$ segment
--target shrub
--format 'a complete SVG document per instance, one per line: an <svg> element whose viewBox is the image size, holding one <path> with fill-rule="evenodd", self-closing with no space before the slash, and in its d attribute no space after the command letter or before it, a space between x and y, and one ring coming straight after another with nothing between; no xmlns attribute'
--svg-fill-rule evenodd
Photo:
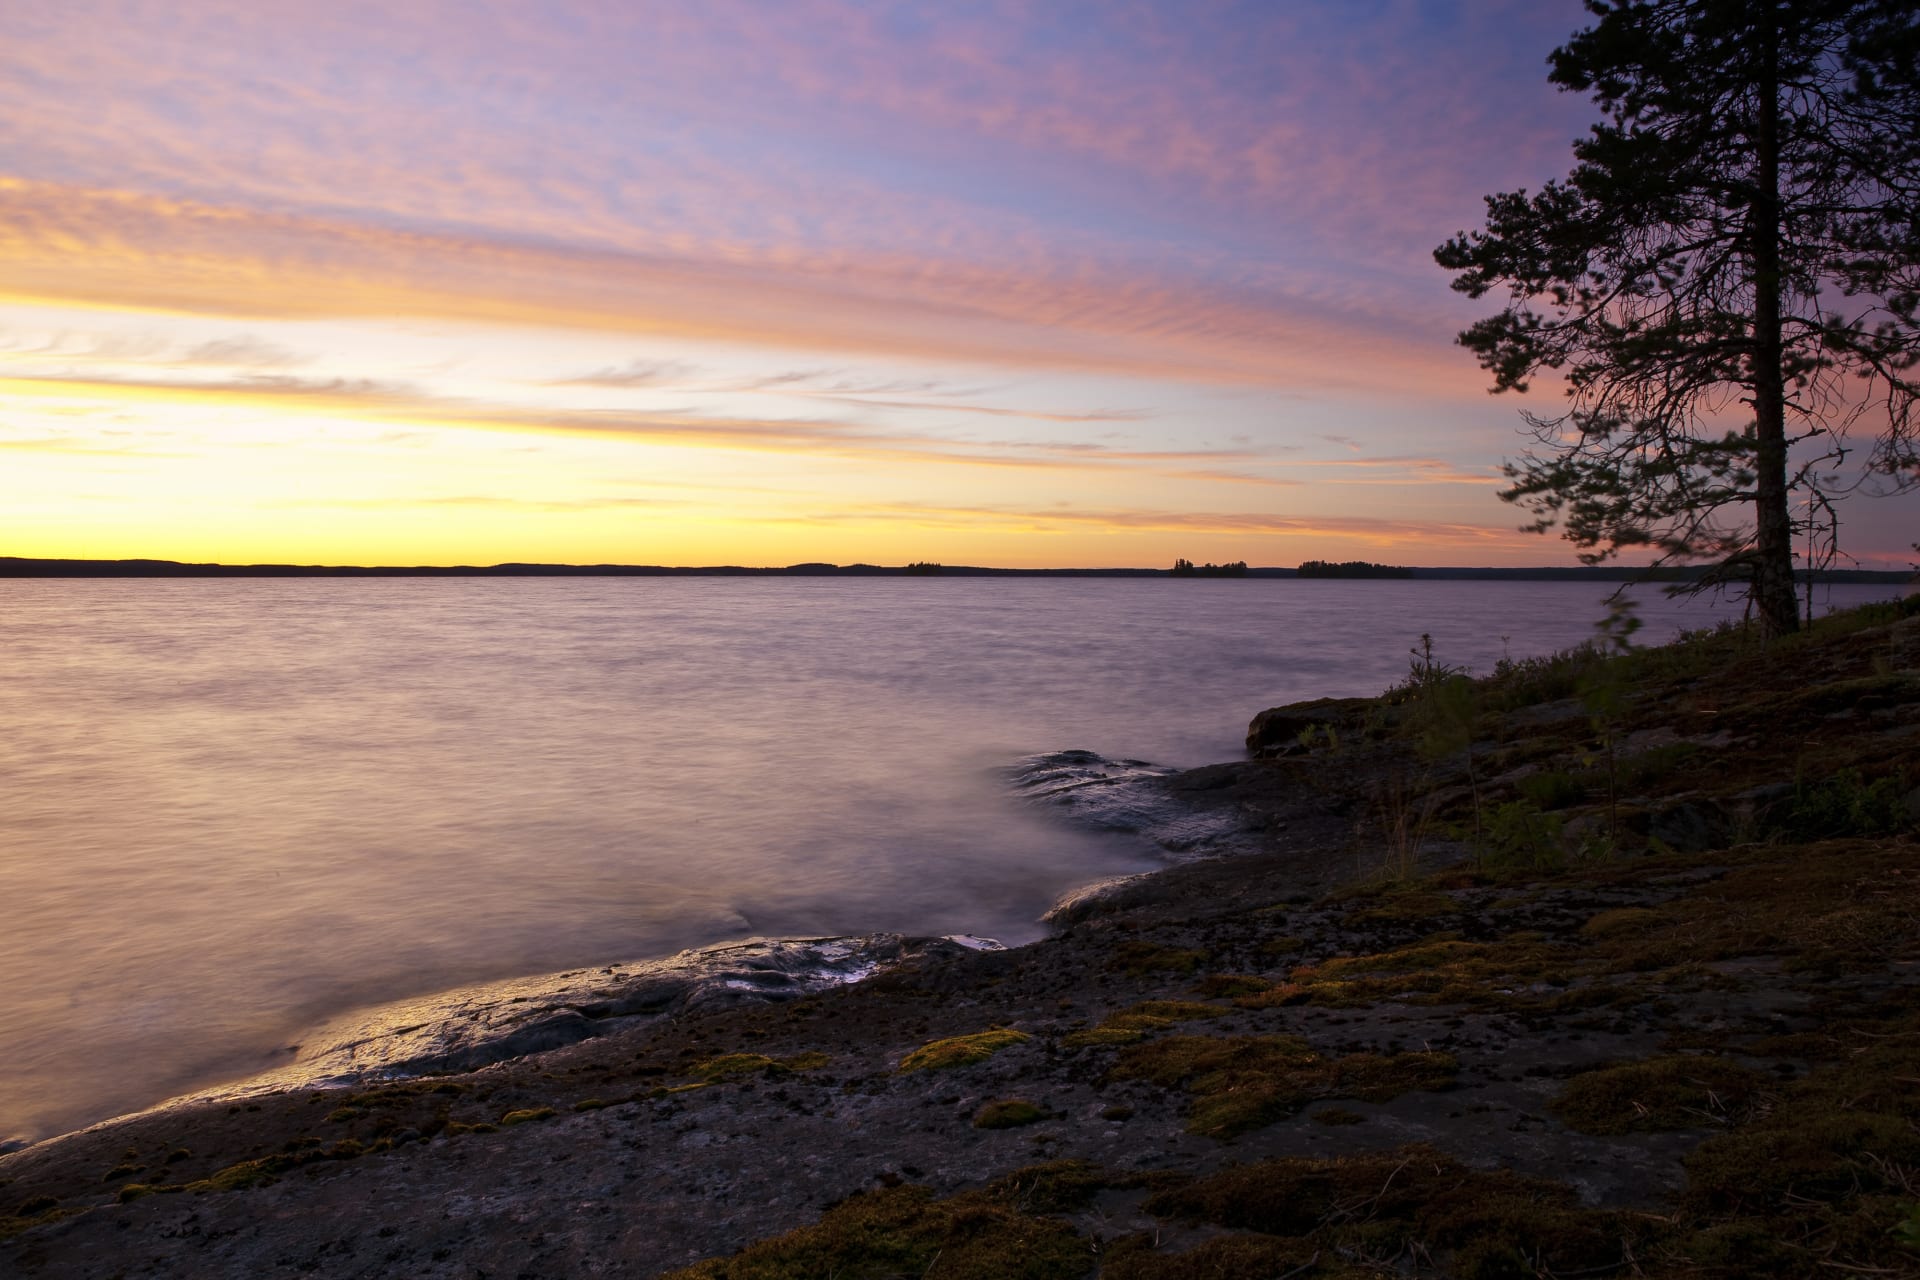
<svg viewBox="0 0 1920 1280"><path fill-rule="evenodd" d="M1848 768L1816 783L1796 781L1794 796L1781 824L1785 834L1796 840L1814 840L1833 837L1886 835L1898 832L1911 824L1897 779L1887 776L1868 783L1857 769Z"/></svg>

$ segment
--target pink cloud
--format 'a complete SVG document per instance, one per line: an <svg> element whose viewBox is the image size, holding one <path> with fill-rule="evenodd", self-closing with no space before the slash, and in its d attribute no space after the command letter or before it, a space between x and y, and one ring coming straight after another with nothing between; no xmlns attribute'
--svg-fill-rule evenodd
<svg viewBox="0 0 1920 1280"><path fill-rule="evenodd" d="M835 351L1248 385L1472 394L1480 375L1439 343L1409 341L1281 295L1224 292L1084 261L1052 276L940 260L881 255L764 259L626 254L414 232L132 193L0 179L0 287L14 298L239 316L420 316L489 322L557 325Z"/></svg>

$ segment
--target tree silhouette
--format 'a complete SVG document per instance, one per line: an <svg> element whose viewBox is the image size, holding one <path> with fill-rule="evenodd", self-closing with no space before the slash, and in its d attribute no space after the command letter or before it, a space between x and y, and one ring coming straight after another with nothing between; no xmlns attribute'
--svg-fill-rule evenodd
<svg viewBox="0 0 1920 1280"><path fill-rule="evenodd" d="M1794 533L1833 516L1853 427L1871 418L1874 438L1853 487L1903 488L1920 479L1915 447L1920 280L1920 9L1899 0L1587 0L1598 21L1551 55L1551 82L1591 95L1607 118L1574 144L1575 170L1532 196L1523 191L1488 196L1486 228L1454 237L1434 252L1458 291L1476 298L1501 288L1508 305L1460 334L1502 391L1523 389L1543 369L1565 376L1569 408L1557 417L1524 414L1538 445L1505 468L1512 485L1500 495L1532 511L1536 532L1559 526L1589 564L1643 546L1666 560L1712 561L1707 584L1742 582L1770 634L1795 630Z"/></svg>

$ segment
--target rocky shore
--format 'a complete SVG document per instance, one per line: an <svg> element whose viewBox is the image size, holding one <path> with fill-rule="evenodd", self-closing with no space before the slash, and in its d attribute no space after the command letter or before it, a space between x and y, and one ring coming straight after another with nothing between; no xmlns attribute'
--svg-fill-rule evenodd
<svg viewBox="0 0 1920 1280"><path fill-rule="evenodd" d="M1247 759L1180 772L1069 751L1021 762L1011 785L1063 818L1152 839L1175 864L1063 903L1048 940L1004 951L968 939L760 941L730 955L576 973L514 993L456 993L337 1032L295 1078L176 1104L0 1157L0 1274L40 1277L443 1276L975 1277L1916 1275L1920 1264L1920 615L1883 605L1769 646L1735 630L1617 657L1591 653L1512 665L1472 683L1430 662L1385 697L1300 704L1255 718Z"/></svg>

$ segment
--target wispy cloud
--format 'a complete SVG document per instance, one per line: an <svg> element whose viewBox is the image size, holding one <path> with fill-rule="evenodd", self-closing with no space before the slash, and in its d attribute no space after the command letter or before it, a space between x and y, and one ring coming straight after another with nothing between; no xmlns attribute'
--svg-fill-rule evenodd
<svg viewBox="0 0 1920 1280"><path fill-rule="evenodd" d="M866 396L819 394L811 398L852 406L920 412L954 413L1070 424L1086 424L1143 421L1150 417L1148 412L1137 410L1105 409L1082 412L1059 412L954 402L934 402L879 399Z"/></svg>
<svg viewBox="0 0 1920 1280"><path fill-rule="evenodd" d="M676 387L684 385L697 374L696 368L687 362L671 361L651 361L635 359L622 366L604 368L576 376L551 380L547 385L609 388L618 389Z"/></svg>
<svg viewBox="0 0 1920 1280"><path fill-rule="evenodd" d="M896 521L966 528L993 527L1035 532L1082 527L1140 532L1199 533L1341 537L1383 546L1423 545L1491 549L1530 545L1525 537L1511 528L1466 523L1359 516L1108 508L984 506L896 503L864 505L844 510L822 510L791 517L795 521L821 524Z"/></svg>
<svg viewBox="0 0 1920 1280"><path fill-rule="evenodd" d="M1150 467L1255 456L1238 450L1153 450L1078 441L970 441L875 428L828 417L762 418L675 411L572 410L482 403L424 393L406 384L368 379L256 375L220 380L117 377L0 376L0 389L52 397L95 397L210 405L259 405L285 411L347 416L385 423L558 433L626 439L659 444L1009 467L1080 468Z"/></svg>
<svg viewBox="0 0 1920 1280"><path fill-rule="evenodd" d="M308 359L279 344L248 335L213 340L193 345L179 359L180 364L229 367L276 368L307 364Z"/></svg>
<svg viewBox="0 0 1920 1280"><path fill-rule="evenodd" d="M1393 456L1344 459L1289 459L1286 466L1340 471L1355 470L1364 473L1358 476L1338 476L1316 475L1313 484L1370 484L1403 483L1490 485L1507 483L1493 463L1477 468L1465 467L1446 459L1416 456ZM1383 474L1369 475L1365 472L1378 472Z"/></svg>
<svg viewBox="0 0 1920 1280"><path fill-rule="evenodd" d="M567 248L501 239L411 231L171 198L0 178L0 294L19 301L73 303L245 317L317 318L379 315L583 328L790 348L1240 385L1477 392L1480 378L1431 334L1415 342L1330 307L1263 288L1226 289L1118 264L1079 261L1054 274L888 254L650 254Z"/></svg>

